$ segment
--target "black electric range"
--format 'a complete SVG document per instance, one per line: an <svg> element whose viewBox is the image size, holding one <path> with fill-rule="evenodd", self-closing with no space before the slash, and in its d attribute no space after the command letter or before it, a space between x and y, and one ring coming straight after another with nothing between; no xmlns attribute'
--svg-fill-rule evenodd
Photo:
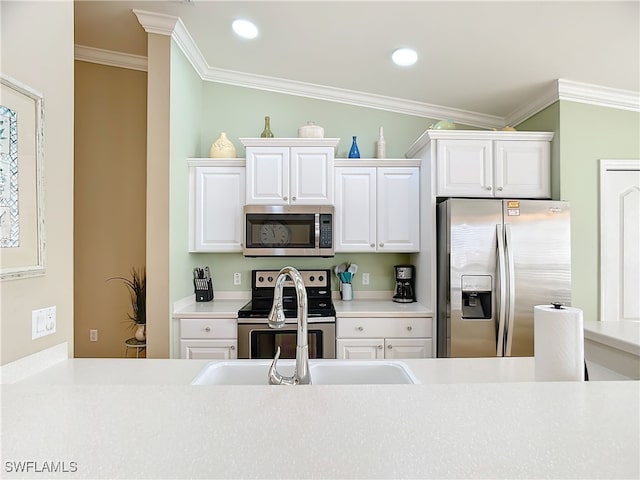
<svg viewBox="0 0 640 480"><path fill-rule="evenodd" d="M326 322L335 322L335 309L331 297L331 283L330 270L299 270L306 288L309 322L321 321ZM245 319L265 319L273 306L274 289L279 270L252 270L252 285L251 300L238 311L239 323ZM291 280L286 280L283 289L283 307L286 318L297 318L297 296Z"/></svg>

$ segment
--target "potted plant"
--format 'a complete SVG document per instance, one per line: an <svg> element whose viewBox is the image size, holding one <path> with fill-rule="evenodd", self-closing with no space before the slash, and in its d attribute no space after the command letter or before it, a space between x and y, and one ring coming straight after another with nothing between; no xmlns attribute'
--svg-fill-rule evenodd
<svg viewBox="0 0 640 480"><path fill-rule="evenodd" d="M132 308L132 312L127 315L131 322L131 327L135 329L135 338L140 341L146 340L146 269L143 267L138 270L132 267L130 278L122 277L113 277L108 280L120 280L125 283L129 291Z"/></svg>

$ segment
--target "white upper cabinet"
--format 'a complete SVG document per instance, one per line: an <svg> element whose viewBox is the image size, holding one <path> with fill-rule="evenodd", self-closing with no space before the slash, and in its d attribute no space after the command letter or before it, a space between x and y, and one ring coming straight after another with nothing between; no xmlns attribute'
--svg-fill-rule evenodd
<svg viewBox="0 0 640 480"><path fill-rule="evenodd" d="M242 210L245 198L245 171L244 162L240 160L189 160L190 170L190 213L189 217L190 251L195 252L242 252Z"/></svg>
<svg viewBox="0 0 640 480"><path fill-rule="evenodd" d="M418 252L420 248L419 227L419 167L409 167L341 166L335 168L336 185L335 208L336 214L335 228L336 252Z"/></svg>
<svg viewBox="0 0 640 480"><path fill-rule="evenodd" d="M289 138L267 139L254 139L240 138L241 142L246 146L246 204L279 205L333 205L334 187L334 149L340 139L303 139Z"/></svg>
<svg viewBox="0 0 640 480"><path fill-rule="evenodd" d="M436 195L443 197L506 197L529 198L550 198L550 143L553 133L539 132L438 131L429 133L435 153Z"/></svg>

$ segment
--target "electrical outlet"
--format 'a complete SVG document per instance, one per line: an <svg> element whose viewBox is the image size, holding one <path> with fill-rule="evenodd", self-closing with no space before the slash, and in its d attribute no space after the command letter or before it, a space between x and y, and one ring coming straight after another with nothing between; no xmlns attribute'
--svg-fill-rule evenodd
<svg viewBox="0 0 640 480"><path fill-rule="evenodd" d="M236 272L233 276L233 284L236 286L241 285L241 274L240 272Z"/></svg>
<svg viewBox="0 0 640 480"><path fill-rule="evenodd" d="M96 329L93 329L89 330L89 341L93 342L97 342L98 340L98 330Z"/></svg>
<svg viewBox="0 0 640 480"><path fill-rule="evenodd" d="M362 285L369 285L370 280L369 273L363 273L362 276Z"/></svg>

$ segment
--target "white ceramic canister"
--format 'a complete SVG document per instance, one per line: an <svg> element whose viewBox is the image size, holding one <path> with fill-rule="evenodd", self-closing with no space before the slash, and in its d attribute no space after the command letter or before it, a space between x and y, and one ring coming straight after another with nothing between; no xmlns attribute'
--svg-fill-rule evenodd
<svg viewBox="0 0 640 480"><path fill-rule="evenodd" d="M313 122L309 121L306 125L298 128L298 138L324 138L324 130L321 126L317 125Z"/></svg>

